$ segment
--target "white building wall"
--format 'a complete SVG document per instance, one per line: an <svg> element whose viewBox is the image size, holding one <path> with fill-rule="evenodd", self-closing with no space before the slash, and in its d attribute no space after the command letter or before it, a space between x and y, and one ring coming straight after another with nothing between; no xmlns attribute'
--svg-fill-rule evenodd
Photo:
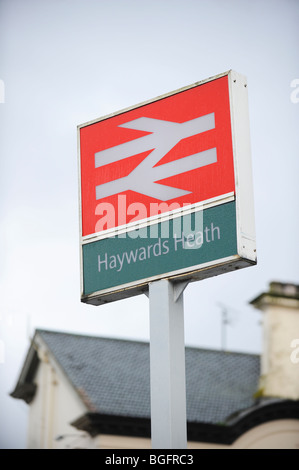
<svg viewBox="0 0 299 470"><path fill-rule="evenodd" d="M292 362L291 357L292 350L290 345L294 339L299 338L299 311L295 311L289 308L284 307L272 306L268 313L268 327L271 332L268 339L268 347L266 353L264 369L262 373L264 380L264 395L289 398L295 400L299 399L299 363Z"/></svg>
<svg viewBox="0 0 299 470"><path fill-rule="evenodd" d="M42 390L42 383L41 379L42 375L41 367L39 367L36 376L35 382L37 385L37 390L33 402L32 401L29 408L28 425L28 440L27 447L30 449L39 449L43 448L43 437L45 425L43 420L42 403L43 405L42 395L44 394L44 390Z"/></svg>
<svg viewBox="0 0 299 470"><path fill-rule="evenodd" d="M269 292L263 294L251 302L257 308L263 311L263 321L264 325L263 332L263 350L261 360L261 374L259 388L259 392L260 396L276 397L297 400L299 399L299 361L291 359L294 357L292 345L297 340L299 345L299 286L277 283L271 283Z"/></svg>
<svg viewBox="0 0 299 470"><path fill-rule="evenodd" d="M88 411L79 397L62 372L57 364L51 362L47 353L40 348L38 352L40 361L35 380L37 386L37 390L34 398L30 406L29 416L28 445L28 449L81 448L79 447L88 448L93 447L93 441L87 433L75 429L70 423L80 416Z"/></svg>
<svg viewBox="0 0 299 470"><path fill-rule="evenodd" d="M289 420L281 420L266 422L254 428L243 434L240 438L236 440L232 447L238 449L299 449L299 420Z"/></svg>

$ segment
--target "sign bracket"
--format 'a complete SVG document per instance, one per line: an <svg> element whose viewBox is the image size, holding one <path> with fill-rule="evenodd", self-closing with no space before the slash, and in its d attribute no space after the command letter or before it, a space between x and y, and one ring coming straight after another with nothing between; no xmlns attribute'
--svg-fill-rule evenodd
<svg viewBox="0 0 299 470"><path fill-rule="evenodd" d="M174 302L176 302L183 293L185 289L189 283L189 281L183 281L185 282L180 282L176 283L173 285L174 293Z"/></svg>

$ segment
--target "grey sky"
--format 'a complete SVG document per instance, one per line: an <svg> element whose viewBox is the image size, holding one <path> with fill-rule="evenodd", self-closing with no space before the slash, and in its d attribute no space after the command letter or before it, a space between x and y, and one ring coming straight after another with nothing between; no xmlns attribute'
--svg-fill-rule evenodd
<svg viewBox="0 0 299 470"><path fill-rule="evenodd" d="M187 345L220 348L221 310L217 302L230 306L235 322L227 328L227 348L258 353L261 345L259 315L248 306L248 301L266 288L271 280L299 283L298 217L299 131L299 104L291 101L291 81L299 77L299 2L295 0L141 0L0 0L0 79L5 83L5 102L0 104L0 207L1 224L0 239L1 266L0 275L0 337L5 350L4 364L0 364L0 448L25 446L26 405L7 396L16 382L29 343L28 336L37 327L119 337L148 339L148 298L142 296L100 307L80 304L77 148L76 126L80 124L231 69L247 76L248 83L258 259L258 266L189 285L185 292L185 335Z"/></svg>

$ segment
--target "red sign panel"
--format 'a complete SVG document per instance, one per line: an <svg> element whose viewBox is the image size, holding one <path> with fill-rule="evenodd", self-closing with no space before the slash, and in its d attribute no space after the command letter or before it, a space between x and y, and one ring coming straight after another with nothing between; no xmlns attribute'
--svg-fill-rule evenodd
<svg viewBox="0 0 299 470"><path fill-rule="evenodd" d="M188 205L205 201L235 191L228 76L224 76L157 100L105 118L80 128L81 199L82 219L82 236L92 235L103 230L120 226L155 215L155 211L164 212ZM114 213L107 218L108 211L112 208Z"/></svg>

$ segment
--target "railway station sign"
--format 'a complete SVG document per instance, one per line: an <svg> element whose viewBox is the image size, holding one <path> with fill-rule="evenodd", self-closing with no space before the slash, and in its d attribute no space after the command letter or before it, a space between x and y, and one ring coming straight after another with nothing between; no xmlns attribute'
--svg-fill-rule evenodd
<svg viewBox="0 0 299 470"><path fill-rule="evenodd" d="M248 109L247 82L245 77L233 71L224 73L112 114L78 126L80 218L81 288L81 301L96 305L139 294L147 290L149 281L164 279L194 281L256 264L255 236Z"/></svg>

